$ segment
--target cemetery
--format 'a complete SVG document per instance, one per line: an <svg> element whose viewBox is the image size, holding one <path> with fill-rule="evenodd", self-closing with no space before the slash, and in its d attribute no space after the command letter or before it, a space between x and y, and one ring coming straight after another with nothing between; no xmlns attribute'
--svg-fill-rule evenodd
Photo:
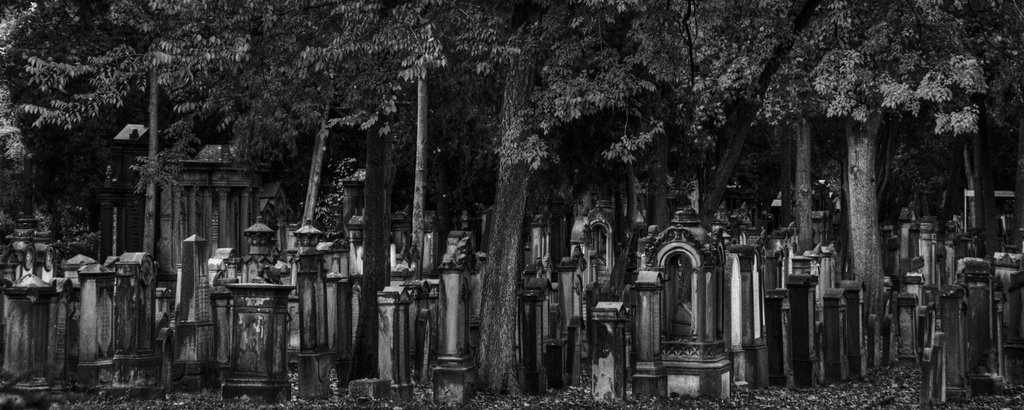
<svg viewBox="0 0 1024 410"><path fill-rule="evenodd" d="M310 1L207 2L110 0L101 2L11 2L0 7L7 73L0 126L0 408L852 408L1015 408L1024 406L1024 130L1018 60L991 57L1024 52L1024 14L997 4L840 2L512 2L506 6L467 1L376 2ZM912 19L915 26L897 34L898 19ZM756 51L730 49L763 41Z"/></svg>

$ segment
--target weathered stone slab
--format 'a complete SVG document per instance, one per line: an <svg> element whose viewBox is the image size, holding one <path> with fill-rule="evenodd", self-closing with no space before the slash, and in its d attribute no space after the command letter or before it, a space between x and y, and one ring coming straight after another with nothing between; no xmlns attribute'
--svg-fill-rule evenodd
<svg viewBox="0 0 1024 410"><path fill-rule="evenodd" d="M382 400L390 398L391 388L391 381L386 379L359 379L350 381L348 387L349 395L354 398L364 398L372 400Z"/></svg>

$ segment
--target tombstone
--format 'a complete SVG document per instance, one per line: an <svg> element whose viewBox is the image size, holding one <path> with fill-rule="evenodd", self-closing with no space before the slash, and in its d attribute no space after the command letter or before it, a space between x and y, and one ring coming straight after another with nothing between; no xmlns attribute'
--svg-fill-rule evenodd
<svg viewBox="0 0 1024 410"><path fill-rule="evenodd" d="M839 279L836 271L833 247L829 246L830 247L823 247L821 253L819 261L819 276L821 283L819 286L822 291L839 287Z"/></svg>
<svg viewBox="0 0 1024 410"><path fill-rule="evenodd" d="M1001 284L1005 294L1003 332L1005 336L1003 347L1005 371L1004 376L1007 384L1024 384L1024 274L1021 270L1021 264L1022 254L1004 253L994 253L995 275Z"/></svg>
<svg viewBox="0 0 1024 410"><path fill-rule="evenodd" d="M900 282L903 286L905 292L915 295L919 300L923 300L923 287L925 283L925 279L921 271L923 269L924 263L920 257L915 257L910 263L910 270L904 274Z"/></svg>
<svg viewBox="0 0 1024 410"><path fill-rule="evenodd" d="M226 287L227 284L240 282L238 276L240 269L240 259L234 248L218 248L207 262L210 284L210 297L213 306L212 317L214 331L215 355L218 367L218 373L221 378L225 377L230 365L230 350L232 346L232 316L231 312L233 299L230 292Z"/></svg>
<svg viewBox="0 0 1024 410"><path fill-rule="evenodd" d="M943 404L946 400L945 379L945 358L943 348L944 335L938 331L933 337L934 343L929 347L924 348L922 355L921 366L921 376L922 380L920 388L920 408L925 409L932 408L937 405Z"/></svg>
<svg viewBox="0 0 1024 410"><path fill-rule="evenodd" d="M336 356L335 367L338 389L344 389L350 382L353 358L353 341L355 328L353 324L353 280L349 272L349 261L347 255L347 245L342 239L343 249L339 259L326 278L327 285L334 288L333 299L328 299L329 308L333 307L333 325L329 325L329 331L333 329L333 337L330 338L332 350Z"/></svg>
<svg viewBox="0 0 1024 410"><path fill-rule="evenodd" d="M827 383L833 383L849 379L849 366L846 342L846 335L848 331L846 298L842 289L827 289L823 297L823 316L822 353L824 365L823 380Z"/></svg>
<svg viewBox="0 0 1024 410"><path fill-rule="evenodd" d="M44 281L31 268L25 270L12 286L5 289L4 298L6 321L4 355L6 359L2 369L9 374L21 376L11 387L21 392L58 396L65 387L65 370L66 340L65 327L66 313L63 309L71 283L63 279Z"/></svg>
<svg viewBox="0 0 1024 410"><path fill-rule="evenodd" d="M117 260L114 284L114 356L112 360L114 375L112 384L107 390L114 395L126 395L136 398L150 399L162 397L165 389L161 384L161 359L156 355L154 330L156 274L151 256L143 252L131 253L123 253Z"/></svg>
<svg viewBox="0 0 1024 410"><path fill-rule="evenodd" d="M435 401L443 403L459 405L465 404L475 395L476 367L469 347L469 307L467 303L468 283L466 279L470 255L465 254L468 249L455 247L446 252L440 265L441 272L439 317L438 364L434 369L433 392Z"/></svg>
<svg viewBox="0 0 1024 410"><path fill-rule="evenodd" d="M169 372L169 388L176 391L195 392L215 388L218 384L218 367L214 324L210 293L210 282L207 270L207 244L204 238L194 235L182 241L182 269L179 273L173 335L173 348L164 355L173 358Z"/></svg>
<svg viewBox="0 0 1024 410"><path fill-rule="evenodd" d="M817 283L817 276L795 273L789 277L787 284L791 306L793 374L794 385L802 387L813 387L817 386L821 378L820 372L815 321L816 308L815 303L815 290ZM809 264L809 258L801 257L793 257L794 272L803 271L803 267Z"/></svg>
<svg viewBox="0 0 1024 410"><path fill-rule="evenodd" d="M993 272L989 262L976 258L963 258L958 263L959 274L963 276L967 289L967 347L967 360L968 378L972 393L976 395L1001 394L1003 386L1000 364L998 340L1000 331L995 312L996 308L993 301Z"/></svg>
<svg viewBox="0 0 1024 410"><path fill-rule="evenodd" d="M592 390L593 398L598 401L621 400L625 399L626 391L626 363L625 324L628 320L622 302L599 302L594 309L594 337L591 342Z"/></svg>
<svg viewBox="0 0 1024 410"><path fill-rule="evenodd" d="M534 277L525 279L524 289L520 294L520 319L519 340L521 352L520 386L524 394L544 394L547 390L547 371L545 367L544 353L545 337L547 330L547 323L548 296L552 284L544 277Z"/></svg>
<svg viewBox="0 0 1024 410"><path fill-rule="evenodd" d="M81 286L81 315L79 319L79 348L78 381L81 386L91 388L102 384L107 386L112 380L113 336L115 320L113 307L114 299L114 284L115 272L98 263L94 263L81 268L78 274Z"/></svg>
<svg viewBox="0 0 1024 410"><path fill-rule="evenodd" d="M323 264L323 255L316 247L322 237L323 233L311 225L310 220L306 223L294 233L298 256L298 266L295 283L296 291L298 297L299 351L297 355L299 374L299 396L307 399L322 398L330 394L330 372L335 362L329 344L327 333L326 275Z"/></svg>
<svg viewBox="0 0 1024 410"><path fill-rule="evenodd" d="M864 286L861 281L845 280L840 282L840 286L843 290L846 304L846 313L847 324L845 341L849 371L849 376L854 379L866 376L868 372L868 358L865 351L864 338L865 333L863 299Z"/></svg>
<svg viewBox="0 0 1024 410"><path fill-rule="evenodd" d="M412 398L411 368L409 364L408 349L409 332L407 316L411 298L407 290L399 286L388 286L382 291L377 292L377 296L380 322L378 330L378 371L381 378L391 380L391 394L393 398L400 400L408 400Z"/></svg>
<svg viewBox="0 0 1024 410"><path fill-rule="evenodd" d="M903 362L917 363L919 356L917 339L918 331L918 324L917 313L918 299L917 295L910 293L900 293L897 299L897 359Z"/></svg>
<svg viewBox="0 0 1024 410"><path fill-rule="evenodd" d="M894 276L898 269L899 257L898 253L899 247L898 238L893 233L893 226L889 225L880 227L880 237L883 249L882 260L883 269L885 276Z"/></svg>
<svg viewBox="0 0 1024 410"><path fill-rule="evenodd" d="M789 298L787 289L773 289L766 292L765 311L766 342L767 348L769 384L773 386L793 387L791 327Z"/></svg>
<svg viewBox="0 0 1024 410"><path fill-rule="evenodd" d="M563 257L557 269L558 275L558 298L560 309L559 329L564 351L564 358L563 367L568 378L567 384L572 385L571 381L578 376L576 369L579 369L580 354L582 349L578 346L570 344L570 324L574 319L579 320L582 309L578 291L580 277L578 273L580 268L578 260L571 257ZM579 341L579 337L572 340Z"/></svg>
<svg viewBox="0 0 1024 410"><path fill-rule="evenodd" d="M919 225L920 229L918 250L924 264L921 271L926 285L938 285L942 281L938 274L937 265L935 227L934 221L922 221Z"/></svg>
<svg viewBox="0 0 1024 410"><path fill-rule="evenodd" d="M730 314L730 342L733 353L733 382L738 387L758 388L767 386L767 364L766 347L763 333L763 304L762 279L756 267L756 247L752 245L734 245L729 247L730 275L730 284L729 288L730 300L729 306Z"/></svg>
<svg viewBox="0 0 1024 410"><path fill-rule="evenodd" d="M637 304L634 319L637 323L634 342L637 346L637 359L632 380L633 394L637 397L665 397L667 390L667 379L661 356L661 294L662 286L660 273L656 271L641 270L632 288L637 295Z"/></svg>
<svg viewBox="0 0 1024 410"><path fill-rule="evenodd" d="M970 390L967 383L968 364L967 336L968 329L967 321L966 289L961 285L943 285L940 289L940 321L944 335L945 381L947 397L951 400L967 400L970 396Z"/></svg>
<svg viewBox="0 0 1024 410"><path fill-rule="evenodd" d="M775 289L784 287L780 264L781 242L783 238L779 235L773 234L767 237L766 246L764 252L763 269L764 275L765 289Z"/></svg>
<svg viewBox="0 0 1024 410"><path fill-rule="evenodd" d="M435 278L424 279L424 291L417 293L413 306L417 309L416 321L413 335L416 342L414 358L419 374L419 384L427 385L431 377L432 369L437 362L439 330L439 301L441 281ZM433 276L440 277L436 270ZM467 325L467 341L468 339L468 323ZM468 305L466 311L468 318Z"/></svg>
<svg viewBox="0 0 1024 410"><path fill-rule="evenodd" d="M232 346L230 350L229 371L222 390L223 399L239 398L244 396L270 403L280 403L289 401L291 397L287 357L288 320L294 320L288 312L288 296L295 286L266 282L261 276L248 283L233 283L226 285L233 298L232 320L233 332Z"/></svg>

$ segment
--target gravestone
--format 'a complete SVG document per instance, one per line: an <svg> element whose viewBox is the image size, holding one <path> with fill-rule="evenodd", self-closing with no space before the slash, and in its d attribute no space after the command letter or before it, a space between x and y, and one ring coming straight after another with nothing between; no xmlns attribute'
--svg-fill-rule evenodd
<svg viewBox="0 0 1024 410"><path fill-rule="evenodd" d="M525 279L524 288L520 295L520 319L519 340L522 360L520 372L520 385L524 394L544 394L547 390L547 374L544 358L544 342L546 331L546 322L548 317L545 313L547 308L548 296L551 286L550 282L544 277L533 277Z"/></svg>
<svg viewBox="0 0 1024 410"><path fill-rule="evenodd" d="M4 299L6 319L4 363L3 371L21 377L10 387L24 393L54 396L58 398L65 385L65 369L66 339L62 306L66 301L71 283L62 279L43 281L30 267L9 287L4 290ZM35 252L31 248L26 252Z"/></svg>
<svg viewBox="0 0 1024 410"><path fill-rule="evenodd" d="M919 243L918 247L920 256L923 260L923 266L921 271L926 285L936 285L940 284L941 280L938 274L936 264L936 249L935 226L934 221L926 220L919 223Z"/></svg>
<svg viewBox="0 0 1024 410"><path fill-rule="evenodd" d="M769 385L793 387L792 359L792 350L789 297L787 289L774 289L766 291L766 304L765 316Z"/></svg>
<svg viewBox="0 0 1024 410"><path fill-rule="evenodd" d="M170 371L169 388L176 391L196 392L215 388L218 384L218 367L214 324L210 293L210 281L208 273L207 244L204 238L194 235L182 241L182 269L179 273L176 292L177 296L173 336L174 346Z"/></svg>
<svg viewBox="0 0 1024 410"><path fill-rule="evenodd" d="M917 312L917 306L918 302L917 295L910 293L900 293L897 299L897 357L900 361L912 363L917 363L918 359L917 338L918 334L917 329L918 325Z"/></svg>
<svg viewBox="0 0 1024 410"><path fill-rule="evenodd" d="M233 299L230 292L226 287L227 284L239 282L240 260L236 251L232 248L218 248L207 262L210 282L210 296L213 307L212 315L214 328L214 335L216 358L219 373L221 378L225 377L230 365L230 350L232 346L232 335L233 329L231 312Z"/></svg>
<svg viewBox="0 0 1024 410"><path fill-rule="evenodd" d="M330 372L334 365L334 359L328 342L327 329L326 276L324 270L322 253L315 248L324 234L314 227L308 221L294 233L298 256L295 285L298 298L299 350L297 355L299 379L299 397L311 399L327 397L330 393Z"/></svg>
<svg viewBox="0 0 1024 410"><path fill-rule="evenodd" d="M641 270L632 288L637 295L637 302L634 319L637 323L636 330L637 334L633 342L637 344L637 360L632 380L633 393L635 397L662 397L666 395L667 389L667 379L661 356L661 293L662 288L660 272L655 271Z"/></svg>
<svg viewBox="0 0 1024 410"><path fill-rule="evenodd" d="M944 403L946 399L945 382L945 358L943 350L943 334L939 332L932 337L935 343L928 347L924 348L922 355L921 366L920 407L923 409L928 409Z"/></svg>
<svg viewBox="0 0 1024 410"><path fill-rule="evenodd" d="M821 379L819 361L815 321L816 309L815 302L816 298L814 290L817 284L817 276L793 273L787 281L791 310L793 372L794 386L811 387L817 386ZM801 257L793 257L794 268L809 263L809 258Z"/></svg>
<svg viewBox="0 0 1024 410"><path fill-rule="evenodd" d="M245 396L271 403L289 402L291 395L287 358L288 320L293 320L288 312L288 296L295 287L266 282L257 276L252 283L234 283L226 285L233 298L232 321L234 336L229 360L230 368L222 392L224 399L238 398Z"/></svg>
<svg viewBox="0 0 1024 410"><path fill-rule="evenodd" d="M600 302L595 306L593 314L595 330L591 343L592 391L593 398L598 401L621 400L625 399L626 391L626 362L625 325L627 318L622 302Z"/></svg>
<svg viewBox="0 0 1024 410"><path fill-rule="evenodd" d="M336 356L335 368L338 388L342 389L349 385L353 359L353 340L354 334L353 317L353 280L349 272L347 254L341 261L338 271L329 274L327 280L335 282L335 300L333 304L336 310L335 319L334 351Z"/></svg>
<svg viewBox="0 0 1024 410"><path fill-rule="evenodd" d="M947 397L951 400L967 400L970 396L970 390L967 383L968 360L967 351L967 318L966 291L963 285L943 285L940 289L940 306L939 313L942 332L945 336L943 350L945 358L945 381Z"/></svg>
<svg viewBox="0 0 1024 410"><path fill-rule="evenodd" d="M467 403L475 395L476 367L469 347L469 316L467 271L471 256L467 254L466 247L455 247L446 252L440 265L441 272L439 317L438 364L434 369L433 394L436 402L459 405Z"/></svg>
<svg viewBox="0 0 1024 410"><path fill-rule="evenodd" d="M398 400L408 400L412 398L411 369L408 352L409 334L407 314L411 299L408 290L400 286L389 286L377 293L379 315L378 342L378 371L381 378L391 380L391 396Z"/></svg>
<svg viewBox="0 0 1024 410"><path fill-rule="evenodd" d="M827 383L833 383L849 379L849 368L846 342L847 324L847 307L843 289L829 289L824 292L823 299L823 320L822 351L824 366L823 380Z"/></svg>
<svg viewBox="0 0 1024 410"><path fill-rule="evenodd" d="M976 258L963 258L957 264L967 286L967 347L968 382L974 395L1002 394L1003 380L1001 375L998 339L1000 331L996 315L996 307L993 301L993 272L989 262Z"/></svg>
<svg viewBox="0 0 1024 410"><path fill-rule="evenodd" d="M87 388L110 384L112 380L113 338L115 322L113 305L114 301L114 287L115 271L100 264L96 263L84 267L77 273L81 284L81 315L79 319L79 351L78 380L80 385Z"/></svg>
<svg viewBox="0 0 1024 410"><path fill-rule="evenodd" d="M840 281L840 286L843 290L846 304L846 313L847 324L845 341L847 352L847 360L849 368L849 376L854 379L866 376L868 372L868 355L866 354L864 338L865 334L865 322L863 304L864 285L861 281L849 280Z"/></svg>
<svg viewBox="0 0 1024 410"><path fill-rule="evenodd" d="M1004 376L1007 384L1024 384L1024 275L1021 270L1022 254L1002 253L994 253L995 276L1002 286L1005 295L1003 329L1005 340L1003 347L1005 372Z"/></svg>
<svg viewBox="0 0 1024 410"><path fill-rule="evenodd" d="M154 333L156 273L151 256L142 252L123 253L117 260L114 287L114 312L115 317L114 336L114 356L112 360L114 375L112 384L107 390L114 395L126 395L135 398L151 399L163 397L165 386L161 385L161 359L156 355Z"/></svg>

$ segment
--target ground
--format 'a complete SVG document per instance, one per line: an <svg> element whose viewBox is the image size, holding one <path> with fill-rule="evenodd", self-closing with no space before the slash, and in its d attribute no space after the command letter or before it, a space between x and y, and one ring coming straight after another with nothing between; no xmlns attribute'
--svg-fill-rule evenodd
<svg viewBox="0 0 1024 410"><path fill-rule="evenodd" d="M909 408L918 406L919 370L914 366L899 366L876 372L862 381L851 381L813 389L787 389L775 387L759 390L736 391L728 400L717 400L706 398L671 398L660 400L627 400L623 402L599 403L590 398L589 388L572 388L562 391L553 391L546 395L530 397L509 397L480 394L465 408L484 409L567 409L571 408L616 409L624 408L628 409L753 408L816 408L835 409L858 408ZM247 410L281 408L300 409L355 408L398 409L428 409L447 408L431 402L431 394L428 388L417 388L414 401L404 402L359 400L335 396L328 400L314 401L295 400L283 405L269 406L243 402L224 402L218 393L193 395L173 394L163 401L149 401L113 400L97 398L70 404L67 409L87 409L104 408L130 410L144 410L155 409L182 410L216 408ZM1003 396L976 397L967 402L946 404L940 408L961 409L1024 409L1024 386L1011 386Z"/></svg>

